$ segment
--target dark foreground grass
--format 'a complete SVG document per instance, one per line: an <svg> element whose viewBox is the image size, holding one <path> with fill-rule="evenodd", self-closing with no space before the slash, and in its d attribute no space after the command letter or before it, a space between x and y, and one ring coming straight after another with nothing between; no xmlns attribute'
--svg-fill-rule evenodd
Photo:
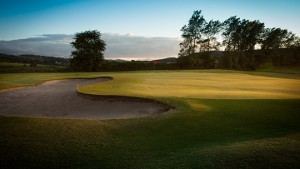
<svg viewBox="0 0 300 169"><path fill-rule="evenodd" d="M273 168L300 168L300 115L299 110L300 100L253 100L176 99L169 99L172 105L177 105L177 111L162 115L142 118L101 121L102 120L83 120L49 119L14 117L0 117L0 150L1 154L0 161L1 168Z"/></svg>

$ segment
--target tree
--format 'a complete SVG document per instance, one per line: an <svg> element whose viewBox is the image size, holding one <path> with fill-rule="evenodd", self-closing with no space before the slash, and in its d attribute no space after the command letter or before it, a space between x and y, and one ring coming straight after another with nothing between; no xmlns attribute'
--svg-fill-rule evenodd
<svg viewBox="0 0 300 169"><path fill-rule="evenodd" d="M224 43L226 47L226 50L239 50L237 51L253 50L255 49L255 45L259 43L264 29L264 23L262 23L256 20L254 21L245 20L245 19L241 20L235 16L231 17L225 21L224 22L223 24L225 28L225 31L223 32L224 38Z"/></svg>
<svg viewBox="0 0 300 169"><path fill-rule="evenodd" d="M185 25L181 28L183 41L180 45L181 50L180 51L179 56L186 56L192 54L196 52L199 45L198 44L200 43L197 43L201 40L202 32L205 26L206 22L203 16L202 14L201 16L201 10L195 10L191 18L189 20L188 25Z"/></svg>
<svg viewBox="0 0 300 169"><path fill-rule="evenodd" d="M240 18L237 18L237 16L233 16L223 22L224 31L222 34L224 39L223 42L223 46L224 44L226 48L224 49L227 51L233 51L237 50L237 49L239 42L240 36L239 38L240 32Z"/></svg>
<svg viewBox="0 0 300 169"><path fill-rule="evenodd" d="M193 49L191 45L192 43L192 39L190 38L186 38L179 44L180 48L180 51L178 55L180 56L178 57L187 56L193 53Z"/></svg>
<svg viewBox="0 0 300 169"><path fill-rule="evenodd" d="M261 38L264 28L264 23L262 23L257 20L251 21L243 19L241 23L241 36L239 49L240 51L253 50L255 49L255 45L256 45L260 42Z"/></svg>
<svg viewBox="0 0 300 169"><path fill-rule="evenodd" d="M210 20L205 27L203 31L203 34L208 38L202 42L206 43L205 42L207 43L207 51L210 51L211 49L218 50L218 49L220 45L221 44L216 41L216 34L217 34L221 31L222 27L222 26L221 22L217 20L217 21Z"/></svg>
<svg viewBox="0 0 300 169"><path fill-rule="evenodd" d="M291 43L292 47L300 47L300 37L298 36L296 36L292 44Z"/></svg>
<svg viewBox="0 0 300 169"><path fill-rule="evenodd" d="M104 61L103 57L103 53L105 50L106 43L101 38L101 34L100 32L96 30L91 30L93 31L87 31L79 33L76 33L74 39L75 41L71 42L71 46L77 50L73 51L72 52L70 62L71 68L76 71L99 71L101 63Z"/></svg>
<svg viewBox="0 0 300 169"><path fill-rule="evenodd" d="M294 36L296 35L292 33L285 29L275 28L268 28L264 30L262 41L262 45L261 48L264 49L274 49L292 47L296 47L298 43L298 37Z"/></svg>

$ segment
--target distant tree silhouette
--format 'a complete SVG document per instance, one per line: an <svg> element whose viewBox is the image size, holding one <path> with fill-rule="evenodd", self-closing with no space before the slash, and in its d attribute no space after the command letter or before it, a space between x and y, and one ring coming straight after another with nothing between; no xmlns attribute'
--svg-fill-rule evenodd
<svg viewBox="0 0 300 169"><path fill-rule="evenodd" d="M233 16L223 22L224 30L222 34L224 38L223 43L223 44L226 48L224 49L228 51L233 51L237 50L239 42L240 36L240 27L239 29L240 22L240 18L237 18L237 16Z"/></svg>
<svg viewBox="0 0 300 169"><path fill-rule="evenodd" d="M70 65L73 70L78 71L99 71L101 63L104 61L103 57L103 53L105 50L106 43L101 38L101 34L100 32L96 30L91 30L93 31L87 31L79 33L76 33L74 39L75 41L71 42L71 46L75 48L76 50L72 52L70 61Z"/></svg>
<svg viewBox="0 0 300 169"><path fill-rule="evenodd" d="M255 45L258 44L261 38L264 28L264 24L257 20L253 21L245 20L245 18L242 22L243 29L242 34L242 38L241 42L240 51L250 50L254 50L255 49Z"/></svg>
<svg viewBox="0 0 300 169"><path fill-rule="evenodd" d="M264 28L264 23L262 23L256 20L254 21L245 20L245 19L241 20L235 16L233 16L226 20L223 24L225 28L225 30L223 33L224 37L224 41L222 42L226 45L226 50L231 50L235 51L236 50L240 51L253 50L255 49L255 45L259 43L261 40L262 35Z"/></svg>
<svg viewBox="0 0 300 169"><path fill-rule="evenodd" d="M179 44L180 48L179 57L176 62L177 68L182 69L215 68L220 68L246 70L253 70L257 68L261 65L287 66L300 65L300 57L299 53L300 47L300 38L291 32L285 29L275 28L265 28L265 24L257 20L252 21L238 18L237 16L232 16L223 22L211 20L207 23L200 10L195 10L187 25L185 25L181 28L183 41ZM223 43L221 44L218 42L216 37L219 33L222 35ZM221 45L225 47L225 51L218 51Z"/></svg>
<svg viewBox="0 0 300 169"><path fill-rule="evenodd" d="M179 56L186 56L192 54L196 52L198 47L199 47L198 42L201 41L202 36L202 32L205 27L206 23L206 22L202 14L201 15L201 10L195 10L191 18L189 20L188 25L184 25L181 29L182 33L182 38L184 39L182 43L180 43L180 51Z"/></svg>
<svg viewBox="0 0 300 169"><path fill-rule="evenodd" d="M206 25L203 31L203 34L208 38L202 41L207 43L207 49L204 51L217 50L218 50L220 45L220 43L216 41L216 34L217 34L221 31L222 27L222 23L220 21L216 20L217 21L210 20Z"/></svg>
<svg viewBox="0 0 300 169"><path fill-rule="evenodd" d="M268 28L264 30L261 47L263 49L274 49L291 47L298 46L297 38L296 35L291 32L285 29L275 28Z"/></svg>

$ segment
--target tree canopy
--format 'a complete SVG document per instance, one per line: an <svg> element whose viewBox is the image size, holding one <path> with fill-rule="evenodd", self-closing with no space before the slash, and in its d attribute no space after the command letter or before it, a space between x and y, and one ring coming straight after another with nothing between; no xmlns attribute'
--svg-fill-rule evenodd
<svg viewBox="0 0 300 169"><path fill-rule="evenodd" d="M100 69L101 64L104 60L103 55L103 51L104 53L106 44L101 38L101 34L99 31L95 30L90 30L92 31L88 31L77 33L75 35L74 40L75 41L71 42L71 46L77 50L73 51L72 52L70 62L71 68L76 71L99 71Z"/></svg>
<svg viewBox="0 0 300 169"><path fill-rule="evenodd" d="M255 45L259 42L264 29L264 23L262 23L256 20L254 21L245 20L245 19L241 20L235 16L228 19L223 23L224 27L224 33L223 31L224 40L224 44L226 48L226 50L236 50L241 51L250 50L254 50Z"/></svg>
<svg viewBox="0 0 300 169"><path fill-rule="evenodd" d="M204 30L206 23L206 22L202 14L201 15L201 10L197 10L196 12L195 10L192 16L189 20L188 25L184 25L181 29L182 33L182 38L185 40L181 43L180 44L181 47L180 54L178 55L183 56L192 54L196 52L198 47L198 43L201 39L203 34L202 33L203 29Z"/></svg>
<svg viewBox="0 0 300 169"><path fill-rule="evenodd" d="M200 10L194 11L192 16L189 20L187 25L185 25L181 28L183 41L179 44L180 48L179 57L191 55L198 52L210 51L215 50L219 50L221 45L227 51L237 51L241 52L254 50L259 48L264 49L271 49L282 48L297 47L300 43L300 39L294 34L285 29L275 28L265 28L265 24L257 20L252 21L245 19L241 19L236 16L233 16L222 22L218 20L211 20L207 23ZM222 35L223 43L218 42L218 35Z"/></svg>
<svg viewBox="0 0 300 169"><path fill-rule="evenodd" d="M206 25L203 31L203 33L206 37L206 38L201 45L203 47L201 51L208 51L215 50L219 50L220 43L218 42L217 41L215 36L221 31L222 27L222 23L219 21L210 20Z"/></svg>
<svg viewBox="0 0 300 169"><path fill-rule="evenodd" d="M295 44L295 40L297 40L297 37L291 32L285 29L275 28L268 28L264 30L264 33L262 37L262 49L275 49L287 47L292 47L297 44Z"/></svg>

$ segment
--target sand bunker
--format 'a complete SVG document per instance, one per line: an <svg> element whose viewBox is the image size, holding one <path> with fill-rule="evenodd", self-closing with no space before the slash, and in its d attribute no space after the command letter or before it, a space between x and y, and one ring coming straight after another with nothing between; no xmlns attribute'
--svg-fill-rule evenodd
<svg viewBox="0 0 300 169"><path fill-rule="evenodd" d="M96 79L81 79L57 80L44 83L36 86L5 91L0 91L0 115L15 116L28 116L52 118L72 118L95 119L110 119L129 118L146 116L165 112L171 109L166 105L159 102L146 99L125 97L120 97L120 99L116 96L112 96L108 97L104 96L93 97L92 95L76 94L76 87L79 86L111 80L111 78L98 78Z"/></svg>

